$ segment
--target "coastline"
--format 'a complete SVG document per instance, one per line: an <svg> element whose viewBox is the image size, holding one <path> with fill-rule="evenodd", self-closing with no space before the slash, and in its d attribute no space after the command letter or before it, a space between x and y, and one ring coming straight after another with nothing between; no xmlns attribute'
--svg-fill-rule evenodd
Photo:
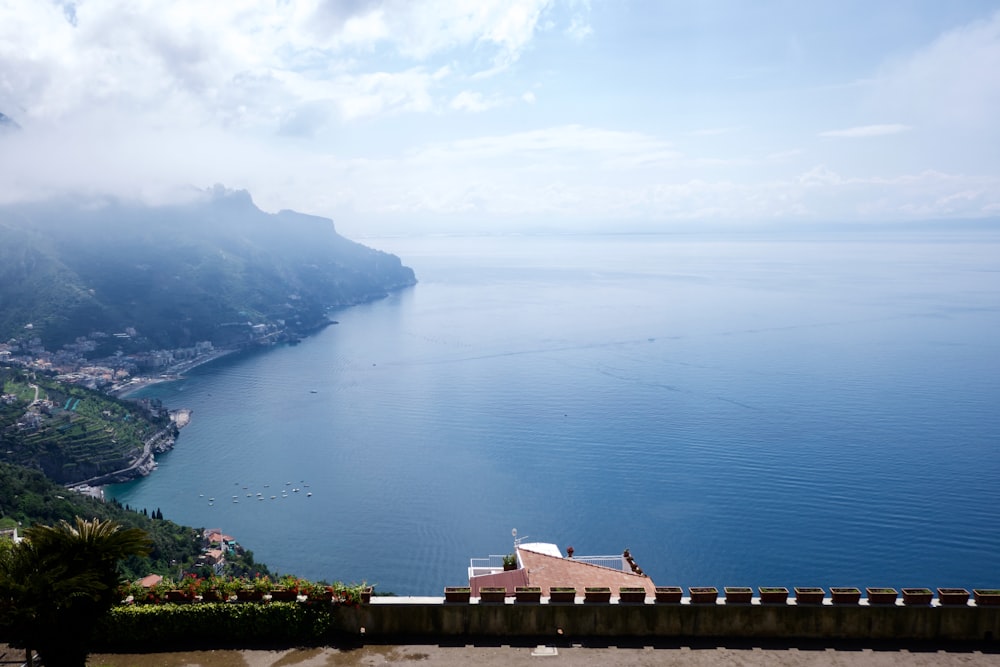
<svg viewBox="0 0 1000 667"><path fill-rule="evenodd" d="M225 348L173 365L158 376L139 376L132 378L125 384L111 389L106 393L119 398L125 398L149 386L160 383L174 381L182 378L183 374L197 367L211 362L239 351L239 348Z"/></svg>

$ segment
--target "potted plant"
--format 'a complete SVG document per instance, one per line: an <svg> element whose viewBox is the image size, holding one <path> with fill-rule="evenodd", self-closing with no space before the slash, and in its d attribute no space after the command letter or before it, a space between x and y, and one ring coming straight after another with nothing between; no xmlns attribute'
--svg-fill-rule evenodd
<svg viewBox="0 0 1000 667"><path fill-rule="evenodd" d="M939 604L944 605L966 605L969 598L969 592L963 588L937 588Z"/></svg>
<svg viewBox="0 0 1000 667"><path fill-rule="evenodd" d="M895 604L898 594L894 588L866 588L866 593L869 604Z"/></svg>
<svg viewBox="0 0 1000 667"><path fill-rule="evenodd" d="M505 601L506 593L506 587L482 587L479 591L480 602L487 603L502 603Z"/></svg>
<svg viewBox="0 0 1000 667"><path fill-rule="evenodd" d="M285 575L279 579L277 583L273 586L270 594L272 601L295 601L299 594L300 580L296 577L292 575Z"/></svg>
<svg viewBox="0 0 1000 667"><path fill-rule="evenodd" d="M241 586L237 593L238 599L242 601L260 601L272 591L273 584L270 578L258 575L251 579L244 578L240 580Z"/></svg>
<svg viewBox="0 0 1000 667"><path fill-rule="evenodd" d="M222 580L215 576L197 580L197 595L200 596L202 602L217 602L224 600L221 584Z"/></svg>
<svg viewBox="0 0 1000 667"><path fill-rule="evenodd" d="M925 605L930 604L934 593L928 588L901 588L904 605L912 606Z"/></svg>
<svg viewBox="0 0 1000 667"><path fill-rule="evenodd" d="M145 595L147 589L137 581L122 582L118 587L117 592L117 598L121 604L129 605L141 602Z"/></svg>
<svg viewBox="0 0 1000 667"><path fill-rule="evenodd" d="M645 603L646 595L647 593L645 588L636 586L630 587L619 587L619 601L622 603Z"/></svg>
<svg viewBox="0 0 1000 667"><path fill-rule="evenodd" d="M229 601L233 602L237 600L240 592L244 584L242 578L232 577L221 578L219 582L219 591L223 601Z"/></svg>
<svg viewBox="0 0 1000 667"><path fill-rule="evenodd" d="M506 571L517 570L517 558L515 554L511 553L503 556L503 570Z"/></svg>
<svg viewBox="0 0 1000 667"><path fill-rule="evenodd" d="M783 587L758 587L761 604L786 604L789 592L787 588Z"/></svg>
<svg viewBox="0 0 1000 667"><path fill-rule="evenodd" d="M445 597L445 602L450 603L467 603L470 601L471 593L471 588L467 586L462 587L445 587L444 591Z"/></svg>
<svg viewBox="0 0 1000 667"><path fill-rule="evenodd" d="M373 593L373 586L369 586L362 584L359 592L360 604L370 604Z"/></svg>
<svg viewBox="0 0 1000 667"><path fill-rule="evenodd" d="M724 587L725 598L726 604L747 604L751 603L753 589L749 587Z"/></svg>
<svg viewBox="0 0 1000 667"><path fill-rule="evenodd" d="M585 587L585 591L584 603L610 603L611 591L610 587L598 586L592 586L590 587Z"/></svg>
<svg viewBox="0 0 1000 667"><path fill-rule="evenodd" d="M515 601L521 603L539 603L541 598L541 587L535 586L517 586L515 589Z"/></svg>
<svg viewBox="0 0 1000 667"><path fill-rule="evenodd" d="M558 603L567 602L571 603L575 602L576 590L574 587L550 587L549 592L549 601Z"/></svg>
<svg viewBox="0 0 1000 667"><path fill-rule="evenodd" d="M834 604L857 604L860 600L861 593L859 589L854 587L830 587L831 599Z"/></svg>
<svg viewBox="0 0 1000 667"><path fill-rule="evenodd" d="M817 587L795 587L794 591L796 595L796 604L822 604L825 594L825 589Z"/></svg>
<svg viewBox="0 0 1000 667"><path fill-rule="evenodd" d="M691 602L699 604L704 603L715 603L718 595L718 591L716 587L690 587L689 589Z"/></svg>
<svg viewBox="0 0 1000 667"><path fill-rule="evenodd" d="M975 601L978 606L1000 606L1000 589L974 589L973 592Z"/></svg>
<svg viewBox="0 0 1000 667"><path fill-rule="evenodd" d="M681 587L673 586L664 586L662 587L655 587L654 595L656 603L680 603L681 601L683 592Z"/></svg>
<svg viewBox="0 0 1000 667"><path fill-rule="evenodd" d="M328 602L332 600L333 589L332 587L321 583L302 580L298 587L298 599L305 598L305 601L314 602Z"/></svg>

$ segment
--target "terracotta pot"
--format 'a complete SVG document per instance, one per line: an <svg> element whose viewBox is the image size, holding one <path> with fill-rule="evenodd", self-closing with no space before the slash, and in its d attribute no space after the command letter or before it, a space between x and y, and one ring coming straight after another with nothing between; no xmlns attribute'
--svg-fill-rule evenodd
<svg viewBox="0 0 1000 667"><path fill-rule="evenodd" d="M541 587L515 587L515 602L520 603L540 603L541 595Z"/></svg>
<svg viewBox="0 0 1000 667"><path fill-rule="evenodd" d="M611 591L609 587L587 587L585 591L584 603L610 603Z"/></svg>
<svg viewBox="0 0 1000 667"><path fill-rule="evenodd" d="M788 589L783 587L758 587L761 604L786 604L789 593Z"/></svg>
<svg viewBox="0 0 1000 667"><path fill-rule="evenodd" d="M796 596L796 604L822 604L826 592L822 588L814 587L796 587L794 589Z"/></svg>
<svg viewBox="0 0 1000 667"><path fill-rule="evenodd" d="M697 604L710 603L714 603L717 601L718 591L716 587L691 587L689 589L691 602Z"/></svg>
<svg viewBox="0 0 1000 667"><path fill-rule="evenodd" d="M263 591L251 590L241 590L237 592L237 597L239 601L253 602L262 600L264 595Z"/></svg>
<svg viewBox="0 0 1000 667"><path fill-rule="evenodd" d="M165 592L165 599L169 602L174 602L179 603L192 601L193 597L188 592L181 590L171 590Z"/></svg>
<svg viewBox="0 0 1000 667"><path fill-rule="evenodd" d="M725 587L724 589L726 604L750 604L752 599L753 590L748 587Z"/></svg>
<svg viewBox="0 0 1000 667"><path fill-rule="evenodd" d="M1000 590L994 589L974 589L973 592L977 606L1000 606Z"/></svg>
<svg viewBox="0 0 1000 667"><path fill-rule="evenodd" d="M679 587L668 586L670 587L655 587L655 599L657 603L680 603L683 593L682 589Z"/></svg>
<svg viewBox="0 0 1000 667"><path fill-rule="evenodd" d="M966 605L969 598L969 593L966 589L958 588L937 588L939 604L944 605Z"/></svg>
<svg viewBox="0 0 1000 667"><path fill-rule="evenodd" d="M506 589L503 587L484 587L479 590L480 603L502 603L505 601L506 593Z"/></svg>
<svg viewBox="0 0 1000 667"><path fill-rule="evenodd" d="M549 601L557 603L575 603L576 592L575 588L549 588Z"/></svg>
<svg viewBox="0 0 1000 667"><path fill-rule="evenodd" d="M924 588L902 588L903 605L912 606L926 605L930 604L933 597L933 593L930 589Z"/></svg>
<svg viewBox="0 0 1000 667"><path fill-rule="evenodd" d="M861 593L859 589L851 587L830 587L831 599L834 604L857 604L860 600Z"/></svg>
<svg viewBox="0 0 1000 667"><path fill-rule="evenodd" d="M895 589L887 588L866 588L866 593L869 604L895 604L898 594Z"/></svg>
<svg viewBox="0 0 1000 667"><path fill-rule="evenodd" d="M631 587L619 587L619 603L645 603L647 593L645 588Z"/></svg>
<svg viewBox="0 0 1000 667"><path fill-rule="evenodd" d="M452 603L467 603L470 601L471 593L471 589L468 587L447 587L444 589L445 597L445 602Z"/></svg>

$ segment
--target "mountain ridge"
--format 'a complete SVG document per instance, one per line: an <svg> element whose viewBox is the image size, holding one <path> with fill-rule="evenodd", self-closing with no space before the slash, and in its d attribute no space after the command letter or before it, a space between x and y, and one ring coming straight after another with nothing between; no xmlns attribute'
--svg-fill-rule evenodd
<svg viewBox="0 0 1000 667"><path fill-rule="evenodd" d="M52 350L95 332L111 334L133 329L137 335L109 339L93 356L155 348L181 348L205 340L224 347L249 343L262 328L294 338L329 322L326 313L332 308L368 301L416 283L415 274L396 257L340 237L330 219L285 210L271 215L258 209L247 192L215 187L199 201L152 207L109 198L55 200L0 206L0 341L28 335Z"/></svg>

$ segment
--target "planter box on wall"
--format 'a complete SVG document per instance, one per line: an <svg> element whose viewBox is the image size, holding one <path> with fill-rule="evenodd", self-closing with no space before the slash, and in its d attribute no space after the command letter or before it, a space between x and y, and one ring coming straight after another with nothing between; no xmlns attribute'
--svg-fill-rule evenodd
<svg viewBox="0 0 1000 667"><path fill-rule="evenodd" d="M271 591L271 601L295 601L298 596L297 590L293 590L281 588L276 588Z"/></svg>
<svg viewBox="0 0 1000 667"><path fill-rule="evenodd" d="M933 597L933 593L930 589L924 588L903 588L902 593L904 605L911 606L926 605L930 604Z"/></svg>
<svg viewBox="0 0 1000 667"><path fill-rule="evenodd" d="M848 587L830 587L831 599L834 604L857 604L860 600L861 593L858 588Z"/></svg>
<svg viewBox="0 0 1000 667"><path fill-rule="evenodd" d="M553 587L549 589L549 601L556 603L575 603L576 592L575 588L569 587Z"/></svg>
<svg viewBox="0 0 1000 667"><path fill-rule="evenodd" d="M541 598L541 587L525 587L519 586L515 588L515 601L518 603L539 603Z"/></svg>
<svg viewBox="0 0 1000 667"><path fill-rule="evenodd" d="M788 589L784 587L758 587L761 604L786 604L789 593Z"/></svg>
<svg viewBox="0 0 1000 667"><path fill-rule="evenodd" d="M795 587L794 589L796 596L796 604L822 604L825 596L824 589L816 587Z"/></svg>
<svg viewBox="0 0 1000 667"><path fill-rule="evenodd" d="M866 593L869 604L895 604L899 593L894 588L866 588Z"/></svg>
<svg viewBox="0 0 1000 667"><path fill-rule="evenodd" d="M683 595L682 587L667 586L669 587L655 587L655 601L658 603L680 603Z"/></svg>
<svg viewBox="0 0 1000 667"><path fill-rule="evenodd" d="M610 603L611 593L611 589L608 587L586 587L584 601L586 603Z"/></svg>
<svg viewBox="0 0 1000 667"><path fill-rule="evenodd" d="M977 606L1000 606L1000 589L974 589L973 592Z"/></svg>
<svg viewBox="0 0 1000 667"><path fill-rule="evenodd" d="M937 588L939 604L944 605L966 605L969 598L969 593L966 589L958 588Z"/></svg>
<svg viewBox="0 0 1000 667"><path fill-rule="evenodd" d="M446 587L444 590L445 598L445 602L452 603L467 603L470 601L471 593L471 587Z"/></svg>
<svg viewBox="0 0 1000 667"><path fill-rule="evenodd" d="M753 592L752 588L746 587L724 587L725 599L727 604L750 604L752 598Z"/></svg>
<svg viewBox="0 0 1000 667"><path fill-rule="evenodd" d="M502 603L505 601L506 593L506 587L482 587L479 591L480 601L484 603Z"/></svg>
<svg viewBox="0 0 1000 667"><path fill-rule="evenodd" d="M706 603L715 603L718 596L718 590L714 587L690 587L689 589L691 601L693 603L701 604Z"/></svg>
<svg viewBox="0 0 1000 667"><path fill-rule="evenodd" d="M642 587L619 587L619 601L622 603L644 603L646 598L646 590Z"/></svg>

